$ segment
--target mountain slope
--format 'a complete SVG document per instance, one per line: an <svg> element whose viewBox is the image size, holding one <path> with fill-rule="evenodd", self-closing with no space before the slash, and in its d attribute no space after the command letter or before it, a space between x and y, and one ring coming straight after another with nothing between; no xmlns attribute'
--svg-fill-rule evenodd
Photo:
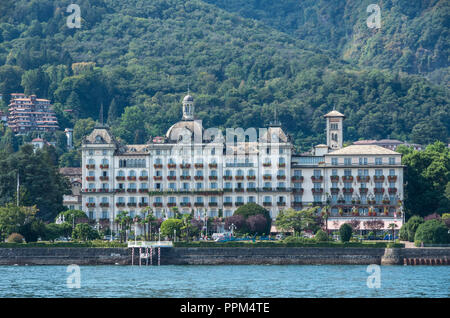
<svg viewBox="0 0 450 318"><path fill-rule="evenodd" d="M390 137L426 143L438 139L445 141L449 138L450 124L446 116L450 112L448 90L433 85L418 76L398 75L389 71L365 70L341 60L328 48L324 49L260 22L244 18L202 1L160 0L146 1L132 0L116 1L112 0L78 1L82 14L82 29L69 29L65 26L67 1L54 2L49 0L29 1L14 1L0 20L1 37L0 50L0 65L0 93L11 93L11 89L23 89L28 93L39 91L54 101L62 126L72 126L80 118L98 118L100 105L104 105L104 112L117 135L128 142L144 142L151 136L163 134L171 124L181 118L180 102L189 85L195 97L197 115L207 127L261 127L271 122L276 107L283 126L294 138L297 145L307 149L313 143L324 141L324 122L321 116L334 107L347 115L345 136L347 140Z"/></svg>

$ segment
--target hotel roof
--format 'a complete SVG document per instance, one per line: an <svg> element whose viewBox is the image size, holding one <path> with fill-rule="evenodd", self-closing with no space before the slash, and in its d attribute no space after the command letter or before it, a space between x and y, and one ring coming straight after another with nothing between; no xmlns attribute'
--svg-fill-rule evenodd
<svg viewBox="0 0 450 318"><path fill-rule="evenodd" d="M380 146L374 145L350 145L350 146L337 150L327 154L325 155L400 155L400 153L390 150Z"/></svg>
<svg viewBox="0 0 450 318"><path fill-rule="evenodd" d="M334 110L330 112L323 116L326 117L344 117L346 116L341 113L335 110Z"/></svg>

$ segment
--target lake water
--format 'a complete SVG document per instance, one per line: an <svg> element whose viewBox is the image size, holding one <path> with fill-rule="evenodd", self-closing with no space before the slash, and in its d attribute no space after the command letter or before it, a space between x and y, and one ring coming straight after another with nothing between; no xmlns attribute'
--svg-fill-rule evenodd
<svg viewBox="0 0 450 318"><path fill-rule="evenodd" d="M450 266L380 266L380 288L367 288L367 279L372 274L367 272L367 266L351 265L265 265L238 266L233 266L107 266L80 266L80 288L67 288L67 279L71 275L66 266L0 266L0 297L178 297L182 298L187 297L450 297ZM69 282L77 282L70 279Z"/></svg>

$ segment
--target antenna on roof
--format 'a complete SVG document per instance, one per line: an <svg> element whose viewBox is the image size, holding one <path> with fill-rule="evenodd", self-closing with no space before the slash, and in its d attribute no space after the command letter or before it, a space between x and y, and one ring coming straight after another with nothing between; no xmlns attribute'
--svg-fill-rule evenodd
<svg viewBox="0 0 450 318"><path fill-rule="evenodd" d="M100 112L100 123L103 127L103 102L101 103Z"/></svg>

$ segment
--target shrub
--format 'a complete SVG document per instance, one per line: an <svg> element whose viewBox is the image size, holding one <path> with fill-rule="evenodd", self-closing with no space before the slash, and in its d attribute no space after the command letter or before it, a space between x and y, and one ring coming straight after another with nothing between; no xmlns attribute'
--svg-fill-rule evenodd
<svg viewBox="0 0 450 318"><path fill-rule="evenodd" d="M319 229L316 234L314 238L316 240L314 241L320 242L324 242L329 240L327 233L326 234L323 230Z"/></svg>
<svg viewBox="0 0 450 318"><path fill-rule="evenodd" d="M12 233L8 236L7 241L7 242L12 243L22 243L24 242L24 238L21 234L17 233Z"/></svg>
<svg viewBox="0 0 450 318"><path fill-rule="evenodd" d="M402 227L400 230L400 239L402 240L406 240L412 242L415 240L415 235L416 231L421 224L424 223L424 219L422 217L418 216L412 216Z"/></svg>
<svg viewBox="0 0 450 318"><path fill-rule="evenodd" d="M350 239L352 235L352 228L349 224L345 223L346 224L342 224L339 230L339 232L340 238L342 242L349 242Z"/></svg>
<svg viewBox="0 0 450 318"><path fill-rule="evenodd" d="M450 240L448 229L444 224L444 223L435 219L434 219L423 222L418 228L416 232L414 241L416 246L418 246L422 243L427 244L447 244Z"/></svg>
<svg viewBox="0 0 450 318"><path fill-rule="evenodd" d="M81 223L76 225L74 230L73 231L72 235L74 239L76 239L85 241L97 239L99 238L99 233L95 230L89 225L85 223Z"/></svg>
<svg viewBox="0 0 450 318"><path fill-rule="evenodd" d="M166 220L161 224L161 234L165 236L168 236L173 238L174 234L175 230L178 237L181 233L181 229L183 225L183 221L179 219L175 219L171 218Z"/></svg>
<svg viewBox="0 0 450 318"><path fill-rule="evenodd" d="M247 223L247 220L252 216L258 215L260 214L264 216L266 220L266 224L264 229L262 233L269 234L270 232L271 225L272 219L271 219L269 211L264 208L261 206L255 203L249 203L240 207L234 212L233 216L235 216L239 215L243 216L246 221L246 223L239 232L243 233L250 232L251 232Z"/></svg>

